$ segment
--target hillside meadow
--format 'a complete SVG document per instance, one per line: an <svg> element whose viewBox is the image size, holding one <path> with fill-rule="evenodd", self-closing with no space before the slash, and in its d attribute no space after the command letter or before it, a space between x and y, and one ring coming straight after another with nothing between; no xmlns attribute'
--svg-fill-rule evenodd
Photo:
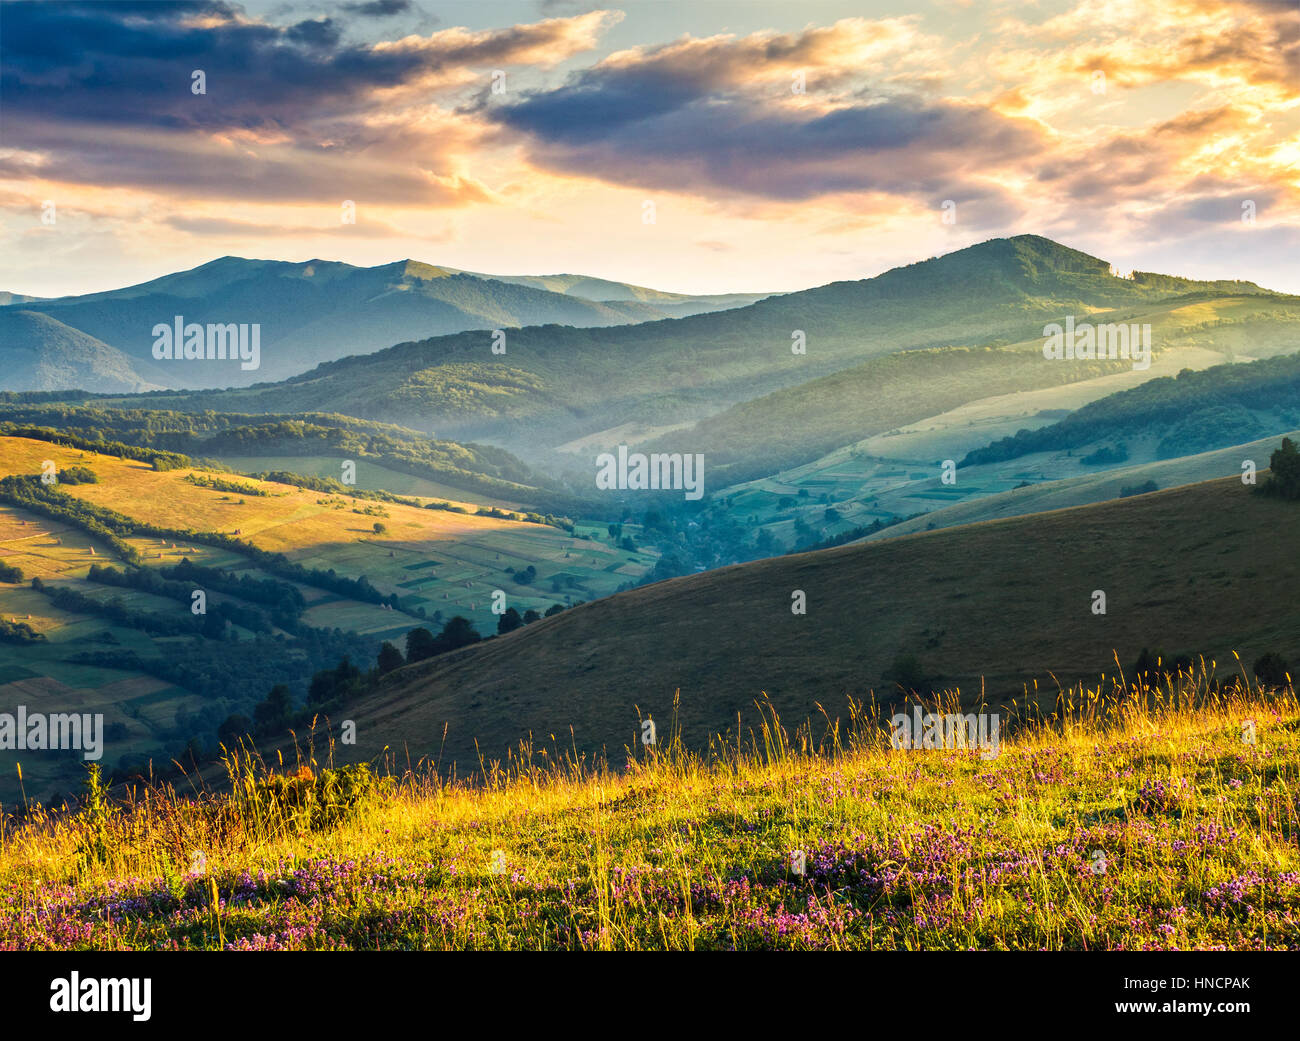
<svg viewBox="0 0 1300 1041"><path fill-rule="evenodd" d="M546 525L476 514L479 505L448 500L456 511L358 499L240 476L214 475L255 491L246 495L196 486L187 476L213 477L197 467L158 472L144 463L20 437L0 437L0 473L39 474L44 460L53 461L56 467L89 466L97 475L98 483L63 486L66 493L144 523L176 529L234 534L258 548L283 554L306 567L333 568L353 578L364 574L382 593L396 593L407 606L427 605L428 611L459 612L484 625L495 622L489 607L490 591L501 586L518 595L519 610L613 592L620 584L647 571L653 555L627 552L605 542L589 541ZM522 569L536 564L540 578L535 589L518 589L507 569ZM6 548L5 559L21 567L36 545L29 541ZM139 539L147 563L160 552L175 555L157 539ZM556 573L575 579L555 595L549 579ZM591 534L597 529L579 527L578 534Z"/></svg>
<svg viewBox="0 0 1300 1041"><path fill-rule="evenodd" d="M360 499L189 467L160 471L143 462L28 438L0 437L0 474L37 475L47 460L59 471L78 466L94 472L96 483L54 485L70 497L118 512L136 522L182 531L225 533L256 549L280 552L297 565L370 581L383 596L396 596L400 611L300 581L287 582L303 599L299 622L317 633L343 633L317 649L315 666L289 632L270 630L274 662L257 655L254 633L232 624L227 643L195 635L160 635L139 627L153 619L190 619L189 603L90 579L91 567L124 566L109 541L12 503L0 503L0 564L21 569L22 582L0 581L0 619L35 630L35 642L0 641L0 710L103 712L107 733L104 750L106 772L150 760L164 768L193 738L211 734L232 712L248 716L275 681L288 680L301 702L313 667L333 667L345 652L366 669L385 639L402 648L407 632L460 614L486 636L496 631L492 592L500 588L520 613L607 594L644 572L654 555L617 548L604 531L579 524L572 534L554 527L473 513L478 506L448 501L463 512ZM255 580L274 577L235 545L211 545L197 539L136 534L123 539L149 571L189 562ZM76 788L82 767L77 754L25 758L26 782L20 787L14 769L23 758L5 750L0 753L0 802L9 807L22 796L45 801ZM209 589L209 603L241 610L258 607L232 595ZM248 672L250 657L279 669L262 684ZM65 590L87 599L76 609L56 604L49 594ZM248 493L191 482L213 480ZM520 574L531 566L537 577L526 584ZM33 578L47 584L47 593L31 588ZM128 613L125 618L110 614L116 605Z"/></svg>
<svg viewBox="0 0 1300 1041"><path fill-rule="evenodd" d="M0 948L32 950L533 949L1294 949L1300 946L1300 805L1300 713L1293 690L1218 689L1190 672L1157 689L1077 690L1053 718L1020 725L989 759L976 749L893 750L882 720L860 711L851 727L831 732L818 720L788 731L764 703L753 707L749 739L696 756L684 751L665 718L655 746L629 751L627 765L585 764L530 748L509 766L456 782L419 770L381 778L367 768L332 769L327 748L265 763L242 748L227 753L232 787L223 793L143 786L116 800L91 782L79 811L4 821L0 833Z"/></svg>

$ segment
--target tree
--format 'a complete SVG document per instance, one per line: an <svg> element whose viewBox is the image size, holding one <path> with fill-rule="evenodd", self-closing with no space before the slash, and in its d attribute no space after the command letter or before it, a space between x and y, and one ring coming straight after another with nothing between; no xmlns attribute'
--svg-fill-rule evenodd
<svg viewBox="0 0 1300 1041"><path fill-rule="evenodd" d="M526 625L541 619L541 615L534 609L528 609L523 616L523 623Z"/></svg>
<svg viewBox="0 0 1300 1041"><path fill-rule="evenodd" d="M361 670L350 662L349 657L345 655L340 661L334 672L336 686L341 691L346 688L353 687L360 683L362 677Z"/></svg>
<svg viewBox="0 0 1300 1041"><path fill-rule="evenodd" d="M382 675L392 671L404 665L406 661L401 652L395 645L388 641L383 641L377 657L378 672Z"/></svg>
<svg viewBox="0 0 1300 1041"><path fill-rule="evenodd" d="M518 611L514 607L510 607L499 617L498 624L498 634L505 634L513 631L521 627L524 623Z"/></svg>
<svg viewBox="0 0 1300 1041"><path fill-rule="evenodd" d="M474 629L472 623L467 619L461 616L455 616L446 623L439 638L439 653L456 649L479 641L481 637Z"/></svg>
<svg viewBox="0 0 1300 1041"><path fill-rule="evenodd" d="M1268 652L1254 662L1253 671L1260 684L1272 687L1284 687L1288 685L1288 679L1290 672L1289 665L1281 656L1274 652Z"/></svg>
<svg viewBox="0 0 1300 1041"><path fill-rule="evenodd" d="M335 670L327 669L316 672L313 676L310 683L307 696L308 705L318 705L329 701L334 697L337 685Z"/></svg>
<svg viewBox="0 0 1300 1041"><path fill-rule="evenodd" d="M359 668L352 664L349 657L345 655L334 669L321 670L314 674L309 687L307 700L309 705L319 705L338 698L346 698L359 692L362 686L362 674Z"/></svg>
<svg viewBox="0 0 1300 1041"><path fill-rule="evenodd" d="M375 534L384 534L387 530L386 526L383 522L375 521L372 527Z"/></svg>
<svg viewBox="0 0 1300 1041"><path fill-rule="evenodd" d="M232 714L218 727L217 733L218 741L228 749L236 747L241 739L251 731L254 722L242 714Z"/></svg>
<svg viewBox="0 0 1300 1041"><path fill-rule="evenodd" d="M406 638L406 659L412 663L430 658L440 652L435 636L426 628L421 627L409 631Z"/></svg>
<svg viewBox="0 0 1300 1041"><path fill-rule="evenodd" d="M276 684L268 694L265 700L257 705L254 710L254 718L257 729L262 732L273 731L285 724L292 713L292 697L288 686L284 684Z"/></svg>
<svg viewBox="0 0 1300 1041"><path fill-rule="evenodd" d="M1270 460L1270 477L1260 488L1266 494L1287 499L1300 499L1300 455L1294 442L1284 437L1280 448L1272 453Z"/></svg>

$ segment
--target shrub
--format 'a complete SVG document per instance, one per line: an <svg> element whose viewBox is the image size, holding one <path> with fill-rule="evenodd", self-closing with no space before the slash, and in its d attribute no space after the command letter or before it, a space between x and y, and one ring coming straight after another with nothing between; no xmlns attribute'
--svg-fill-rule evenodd
<svg viewBox="0 0 1300 1041"><path fill-rule="evenodd" d="M71 485L99 483L95 473L86 467L74 465L66 468L57 474L59 483Z"/></svg>
<svg viewBox="0 0 1300 1041"><path fill-rule="evenodd" d="M246 773L240 780L236 790L242 815L267 830L303 833L322 830L351 817L363 802L387 789L392 781L376 777L365 763L321 770L317 774L304 765L292 774L271 774L258 778Z"/></svg>
<svg viewBox="0 0 1300 1041"><path fill-rule="evenodd" d="M1274 687L1284 687L1288 685L1290 672L1289 665L1281 656L1274 652L1268 652L1254 662L1252 671L1261 684Z"/></svg>

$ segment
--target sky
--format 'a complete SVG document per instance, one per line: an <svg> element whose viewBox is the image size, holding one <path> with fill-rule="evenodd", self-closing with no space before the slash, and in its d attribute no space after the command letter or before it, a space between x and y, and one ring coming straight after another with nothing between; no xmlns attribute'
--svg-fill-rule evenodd
<svg viewBox="0 0 1300 1041"><path fill-rule="evenodd" d="M770 3L660 0L605 6L574 1L435 3L429 0L105 2L0 3L0 290L48 297L118 288L226 256L377 264L406 259L498 274L581 273L686 293L785 291L863 277L998 236L1042 234L1131 270L1245 280L1300 294L1300 0L929 0Z"/></svg>

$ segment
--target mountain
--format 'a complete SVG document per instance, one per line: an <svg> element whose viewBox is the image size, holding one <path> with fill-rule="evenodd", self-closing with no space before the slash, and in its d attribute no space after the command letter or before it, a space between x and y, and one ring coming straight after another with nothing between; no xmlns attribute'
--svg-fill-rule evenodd
<svg viewBox="0 0 1300 1041"><path fill-rule="evenodd" d="M702 295L677 294L585 275L563 274L540 276L513 276L481 273L447 268L448 271L525 286L599 302L635 301L651 305L665 317L685 317L695 314L744 306L766 297L781 294L765 293L745 293Z"/></svg>
<svg viewBox="0 0 1300 1041"><path fill-rule="evenodd" d="M642 449L668 451L683 440L708 457L715 487L748 480L811 461L835 448L930 418L977 400L1093 381L1104 401L1104 387L1134 374L1128 360L1050 360L1043 358L1041 328L1021 343L976 348L954 347L898 352L734 406L691 427L649 441ZM1226 445L1294 427L1300 420L1300 412L1283 407L1296 399L1300 354L1270 358L1271 353L1300 352L1300 298L1211 291L1180 295L1154 303L1087 314L1091 324L1136 323L1152 326L1153 365L1177 372L1200 390L1198 401L1167 403L1160 420L1173 424L1164 458ZM1115 433L1116 417L1100 402L1092 402L1061 423L1067 430ZM1176 380L1166 375L1125 393L1147 402ZM1235 412L1200 415L1206 399L1234 398ZM1044 431L1024 431L1027 446L1051 436ZM1205 376L1190 370L1241 357L1237 365L1213 365ZM1273 375L1287 375L1281 387L1269 385Z"/></svg>
<svg viewBox="0 0 1300 1041"><path fill-rule="evenodd" d="M46 314L30 310L0 307L0 362L4 387L17 391L51 391L73 386L82 386L108 393L126 393L159 389L139 375L130 358L117 349Z"/></svg>
<svg viewBox="0 0 1300 1041"><path fill-rule="evenodd" d="M43 298L8 292L0 292L0 306L7 306L13 304L42 301Z"/></svg>
<svg viewBox="0 0 1300 1041"><path fill-rule="evenodd" d="M1300 322L1300 299L1273 294L1243 282L1198 282L1162 275L1113 276L1106 262L1034 235L994 240L863 280L772 297L732 310L612 328L529 327L509 332L503 354L492 354L491 338L480 331L437 337L334 361L288 380L229 391L163 396L150 407L267 412L327 411L393 422L452 438L494 441L528 458L580 439L614 445L636 424L654 433L712 419L738 405L741 411L714 429L673 433L673 450L741 452L728 462L738 479L877 432L854 413L877 399L875 369L863 367L837 397L833 416L825 417L811 381L875 363L901 375L894 389L920 406L951 364L970 376L953 389L958 398L982 396L986 382L1016 390L1102 375L1117 363L1063 364L1042 358L1043 325L1072 314L1152 322L1163 331L1155 350L1186 347L1228 356L1255 344L1291 344ZM792 397L759 406L753 400L791 388ZM929 350L929 357L909 358L899 352ZM820 427L815 439L803 433L811 423Z"/></svg>
<svg viewBox="0 0 1300 1041"><path fill-rule="evenodd" d="M1117 501L754 562L646 586L564 612L492 641L400 669L367 699L347 708L358 734L357 757L369 757L384 749L467 764L500 757L530 734L535 742L590 753L604 748L621 763L621 748L636 741L638 709L666 732L677 690L684 741L696 748L754 714L754 702L768 696L785 724L847 716L847 698L894 700L901 677L961 690L965 702L1046 699L1048 709L1060 685L1114 673L1117 661L1128 672L1144 647L1214 659L1223 677L1234 673L1268 651L1300 660L1299 503L1265 497L1229 478ZM806 615L792 613L792 597L806 595ZM1105 614L1093 613L1097 589L1105 592Z"/></svg>
<svg viewBox="0 0 1300 1041"><path fill-rule="evenodd" d="M755 295L695 298L577 276L554 276L567 282L560 292L522 278L499 279L406 260L371 268L318 260L296 263L225 257L197 267L119 290L23 303L24 308L49 316L121 352L130 359L137 381L176 388L226 387L286 378L345 355L360 355L407 340L470 330L491 330L543 324L604 327L734 306L757 299ZM260 325L261 364L246 371L237 363L174 364L152 358L153 326L172 323L177 314L188 322ZM35 353L45 349L42 328L32 328L13 344ZM56 377L58 388L111 389L78 382L71 373ZM608 301L585 296L588 290L610 294ZM3 389L20 389L8 381Z"/></svg>

